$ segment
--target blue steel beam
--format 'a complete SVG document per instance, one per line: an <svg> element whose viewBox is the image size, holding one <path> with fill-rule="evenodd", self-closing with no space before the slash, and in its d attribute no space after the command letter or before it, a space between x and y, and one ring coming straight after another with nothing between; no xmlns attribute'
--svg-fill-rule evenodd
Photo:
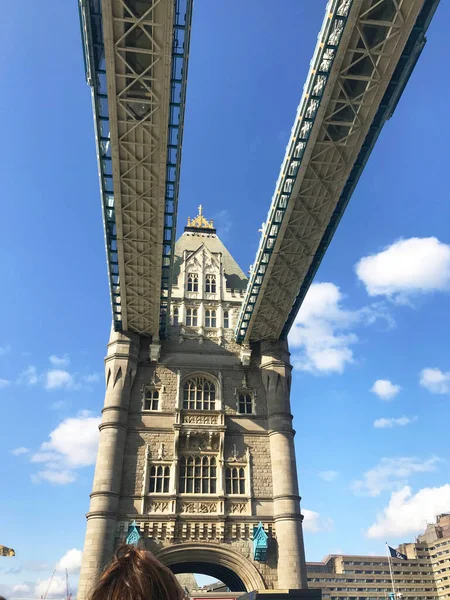
<svg viewBox="0 0 450 600"><path fill-rule="evenodd" d="M249 281L235 332L237 343L243 343L255 307L280 228L287 210L296 178L307 144L332 68L353 0L332 3L331 11L327 11L319 36L320 41L317 46L300 104L297 110L297 117L293 128L291 141L287 149L270 210Z"/></svg>
<svg viewBox="0 0 450 600"><path fill-rule="evenodd" d="M277 184L271 207L251 274L235 333L237 342L242 343L248 340L248 330L261 290L265 275L277 241L279 232L289 205L297 174L302 164L303 154L320 105L331 68L346 22L344 18L349 12L353 2L349 0L345 3L333 2L328 3L334 9L328 11L321 31L300 105L297 111L297 117ZM393 113L426 41L425 33L440 0L425 0L415 24L408 39L354 164L329 222L323 234L313 259L301 282L300 288L279 337L286 338L317 270L354 190L384 123ZM337 43L330 45L329 40L332 35L336 38L336 31L338 35ZM337 13L344 6L346 15ZM317 93L318 85L321 81L321 94ZM325 59L331 47L331 58ZM324 69L322 65L326 65L329 69Z"/></svg>
<svg viewBox="0 0 450 600"><path fill-rule="evenodd" d="M313 261L300 288L299 292L282 331L281 338L286 339L300 308L337 228L378 138L385 123L393 114L418 60L427 40L426 33L440 0L426 0L391 79L378 110L367 135L330 221L323 236Z"/></svg>
<svg viewBox="0 0 450 600"><path fill-rule="evenodd" d="M117 332L122 330L120 275L117 248L116 214L115 210L107 87L101 0L79 0L79 10L86 78L87 83L91 88L100 189L102 206L109 284L114 328ZM190 39L193 0L173 0L174 10L169 112L164 209L164 230L163 239L158 241L162 246L162 264L160 306L160 334L165 335L170 299L170 282L174 256L179 185L188 66L188 54Z"/></svg>

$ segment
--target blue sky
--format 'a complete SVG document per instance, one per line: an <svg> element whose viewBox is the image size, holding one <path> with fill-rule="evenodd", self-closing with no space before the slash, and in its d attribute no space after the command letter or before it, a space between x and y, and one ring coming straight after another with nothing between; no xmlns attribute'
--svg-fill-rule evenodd
<svg viewBox="0 0 450 600"><path fill-rule="evenodd" d="M305 512L307 559L316 560L331 552L382 553L385 538L393 544L412 539L434 511L450 510L450 484L448 476L448 434L450 375L448 302L450 285L449 191L446 184L449 126L445 117L450 97L450 83L441 70L450 61L446 25L450 18L450 5L442 3L430 28L427 45L395 113L383 131L323 263L290 340L296 370L292 395L300 486ZM93 424L103 404L103 357L111 323L89 88L85 84L76 2L5 4L2 21L3 59L0 68L6 92L0 99L4 143L0 147L3 195L0 305L4 316L0 336L0 543L16 548L18 557L0 563L0 592L27 597L51 574L55 564L69 567L75 584L93 472L94 440L87 434L80 445L79 430ZM207 218L215 218L219 235L245 271L252 263L298 103L324 13L325 2L284 0L282 12L269 0L215 2L195 0L179 215L179 232L201 202Z"/></svg>

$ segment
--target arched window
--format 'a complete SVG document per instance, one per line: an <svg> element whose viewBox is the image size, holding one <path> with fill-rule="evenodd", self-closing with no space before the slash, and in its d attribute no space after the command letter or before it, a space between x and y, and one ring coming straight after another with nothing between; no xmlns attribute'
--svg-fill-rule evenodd
<svg viewBox="0 0 450 600"><path fill-rule="evenodd" d="M227 329L230 327L229 312L230 311L224 311L224 321L223 326L226 330Z"/></svg>
<svg viewBox="0 0 450 600"><path fill-rule="evenodd" d="M145 389L144 393L144 397L143 408L145 410L156 410L155 411L159 409L159 390L155 389Z"/></svg>
<svg viewBox="0 0 450 600"><path fill-rule="evenodd" d="M179 466L179 493L214 494L216 493L217 474L216 459L214 456L181 456Z"/></svg>
<svg viewBox="0 0 450 600"><path fill-rule="evenodd" d="M205 291L208 293L216 293L216 279L215 275L206 275L205 287Z"/></svg>
<svg viewBox="0 0 450 600"><path fill-rule="evenodd" d="M187 283L187 291L192 292L198 292L198 275L194 273L190 273L188 274Z"/></svg>
<svg viewBox="0 0 450 600"><path fill-rule="evenodd" d="M209 310L209 309L205 311L205 327L209 328L218 326L217 325L216 312L216 310Z"/></svg>
<svg viewBox="0 0 450 600"><path fill-rule="evenodd" d="M149 489L149 493L169 493L170 475L170 466L159 466L153 466L150 468Z"/></svg>
<svg viewBox="0 0 450 600"><path fill-rule="evenodd" d="M245 494L245 472L244 468L240 467L231 467L226 469L226 494Z"/></svg>
<svg viewBox="0 0 450 600"><path fill-rule="evenodd" d="M198 323L198 309L194 308L188 308L186 311L186 326L191 326L196 327Z"/></svg>
<svg viewBox="0 0 450 600"><path fill-rule="evenodd" d="M185 382L183 390L183 409L208 410L215 410L215 393L216 395L215 385L210 381L202 377L194 377Z"/></svg>
<svg viewBox="0 0 450 600"><path fill-rule="evenodd" d="M176 326L179 324L179 310L176 306L173 311L173 325Z"/></svg>
<svg viewBox="0 0 450 600"><path fill-rule="evenodd" d="M238 394L238 412L242 414L252 414L253 410L253 403L251 394L243 392Z"/></svg>

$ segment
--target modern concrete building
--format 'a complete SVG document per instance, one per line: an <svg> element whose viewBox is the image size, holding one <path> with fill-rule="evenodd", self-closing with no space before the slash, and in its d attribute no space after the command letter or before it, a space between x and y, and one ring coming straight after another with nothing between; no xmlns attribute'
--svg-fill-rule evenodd
<svg viewBox="0 0 450 600"><path fill-rule="evenodd" d="M291 369L286 341L275 341L239 346L233 332L248 280L217 235L213 223L205 219L200 206L198 217L189 221L176 245L168 336L160 342L135 333L112 333L105 363L106 392L96 469L90 507L78 596L81 600L112 554L115 546L126 539L134 522L136 536L176 573L199 572L218 577L233 591L306 588L306 573L290 399Z"/></svg>
<svg viewBox="0 0 450 600"><path fill-rule="evenodd" d="M418 537L415 542L400 545L399 550L407 556L407 560L392 559L392 565L395 590L405 600L436 600L450 597L450 513L437 516L436 523L428 525L424 534ZM309 588L321 588L323 600L376 600L388 597L392 590L392 585L387 556L329 555L321 562L307 563L308 583Z"/></svg>

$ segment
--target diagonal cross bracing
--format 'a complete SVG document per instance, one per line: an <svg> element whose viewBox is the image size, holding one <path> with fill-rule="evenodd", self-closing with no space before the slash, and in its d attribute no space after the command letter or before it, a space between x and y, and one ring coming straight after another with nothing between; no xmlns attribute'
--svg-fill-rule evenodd
<svg viewBox="0 0 450 600"><path fill-rule="evenodd" d="M235 333L239 343L286 337L381 129L385 121L392 113L425 42L424 35L439 0L330 0L282 166L247 288Z"/></svg>
<svg viewBox="0 0 450 600"><path fill-rule="evenodd" d="M192 8L192 0L79 0L87 80L92 90L92 95L109 276L115 330L131 330L158 338L165 330L170 298L170 282L174 248L178 193Z"/></svg>

